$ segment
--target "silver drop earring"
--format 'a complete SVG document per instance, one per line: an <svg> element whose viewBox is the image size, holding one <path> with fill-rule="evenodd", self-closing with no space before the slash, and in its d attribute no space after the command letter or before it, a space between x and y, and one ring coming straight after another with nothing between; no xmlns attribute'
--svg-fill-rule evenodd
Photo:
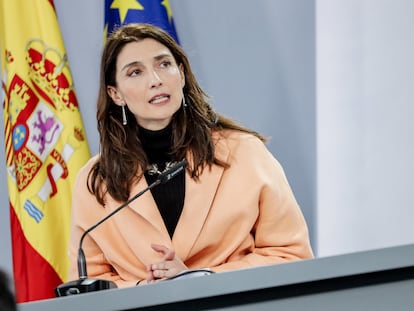
<svg viewBox="0 0 414 311"><path fill-rule="evenodd" d="M187 105L184 94L183 93L182 101L182 105L184 108L188 106Z"/></svg>
<svg viewBox="0 0 414 311"><path fill-rule="evenodd" d="M124 126L127 125L127 118L125 109L125 105L123 105L121 106L122 112L122 123Z"/></svg>

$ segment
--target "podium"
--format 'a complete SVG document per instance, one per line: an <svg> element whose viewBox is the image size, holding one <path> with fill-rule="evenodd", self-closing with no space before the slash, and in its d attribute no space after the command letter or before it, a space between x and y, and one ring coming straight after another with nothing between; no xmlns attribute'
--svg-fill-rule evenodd
<svg viewBox="0 0 414 311"><path fill-rule="evenodd" d="M414 310L414 244L348 254L239 270L186 279L170 280L148 285L119 289L111 289L97 292L19 304L19 311L78 310L200 310L351 310Z"/></svg>

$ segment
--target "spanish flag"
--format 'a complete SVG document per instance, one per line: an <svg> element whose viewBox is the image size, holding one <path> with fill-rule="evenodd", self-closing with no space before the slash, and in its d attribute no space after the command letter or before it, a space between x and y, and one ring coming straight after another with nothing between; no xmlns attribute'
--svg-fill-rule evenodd
<svg viewBox="0 0 414 311"><path fill-rule="evenodd" d="M105 30L104 28L105 37L109 35L112 31L121 25L132 23L148 23L160 27L171 35L176 41L178 43L178 37L175 28L171 7L168 0L105 0Z"/></svg>
<svg viewBox="0 0 414 311"><path fill-rule="evenodd" d="M3 106L7 177L9 191L14 281L17 303L54 297L54 288L67 280L68 265L68 248L72 189L78 169L89 159L90 155L80 113L66 53L60 32L53 0L0 0L0 30L1 76L4 102Z"/></svg>

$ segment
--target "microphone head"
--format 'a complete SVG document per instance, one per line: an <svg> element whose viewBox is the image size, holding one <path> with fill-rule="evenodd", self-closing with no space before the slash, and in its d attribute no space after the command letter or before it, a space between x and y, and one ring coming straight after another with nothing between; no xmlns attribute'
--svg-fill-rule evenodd
<svg viewBox="0 0 414 311"><path fill-rule="evenodd" d="M159 175L158 179L160 182L160 184L166 183L176 176L182 171L185 169L188 164L189 163L185 160L183 160L172 167L166 171Z"/></svg>

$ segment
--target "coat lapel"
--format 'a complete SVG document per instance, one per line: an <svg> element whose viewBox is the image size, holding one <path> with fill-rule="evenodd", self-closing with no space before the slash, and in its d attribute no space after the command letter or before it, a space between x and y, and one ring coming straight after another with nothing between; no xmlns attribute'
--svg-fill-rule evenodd
<svg viewBox="0 0 414 311"><path fill-rule="evenodd" d="M155 230L161 233L166 235L168 238L168 232L165 226L154 199L149 189L143 196L132 202L131 202L130 206L132 210L139 214L147 221L153 225ZM140 191L148 187L145 177L142 177L138 184L132 189L131 193L134 195Z"/></svg>
<svg viewBox="0 0 414 311"><path fill-rule="evenodd" d="M148 191L132 202L122 211L113 218L123 239L134 253L136 257L140 259L143 263L153 262L153 258L156 253L151 247L151 243L161 244L171 248L171 241L167 230L150 191ZM137 194L148 186L146 180L143 176L138 183L131 188L131 197ZM112 201L108 206L112 211L121 204ZM163 256L159 255L160 259Z"/></svg>
<svg viewBox="0 0 414 311"><path fill-rule="evenodd" d="M173 236L172 242L178 256L184 261L191 255L191 251L202 229L212 205L224 168L214 165L210 169L207 165L197 182L191 178L189 174L186 175L186 185L185 198L183 210ZM223 140L216 139L215 152L216 157L224 161L228 160L229 151Z"/></svg>

